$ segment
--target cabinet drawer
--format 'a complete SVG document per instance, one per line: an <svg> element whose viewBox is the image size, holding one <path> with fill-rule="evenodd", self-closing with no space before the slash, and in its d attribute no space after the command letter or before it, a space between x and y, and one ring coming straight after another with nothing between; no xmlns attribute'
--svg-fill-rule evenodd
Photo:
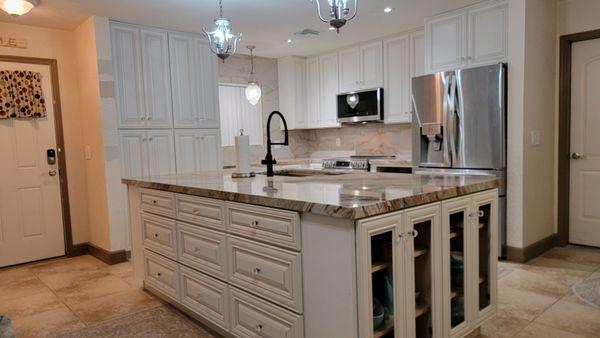
<svg viewBox="0 0 600 338"><path fill-rule="evenodd" d="M232 287L230 300L231 318L231 333L240 337L260 337L283 338L301 338L304 336L303 329L303 317L269 303L242 291Z"/></svg>
<svg viewBox="0 0 600 338"><path fill-rule="evenodd" d="M224 229L224 202L222 201L198 197L182 195L179 194L175 196L176 200L177 211L176 218L180 220L222 230Z"/></svg>
<svg viewBox="0 0 600 338"><path fill-rule="evenodd" d="M193 311L217 325L226 330L229 330L229 288L227 284L188 268L181 266L181 295L182 303Z"/></svg>
<svg viewBox="0 0 600 338"><path fill-rule="evenodd" d="M179 301L179 269L177 263L147 250L144 251L145 278L145 282L151 286L158 289L174 300Z"/></svg>
<svg viewBox="0 0 600 338"><path fill-rule="evenodd" d="M242 288L262 296L297 312L302 314L302 289L301 258L300 254L286 250L253 242L245 239L230 236L227 242L229 263L228 268L228 278L229 282Z"/></svg>
<svg viewBox="0 0 600 338"><path fill-rule="evenodd" d="M180 262L191 267L219 278L225 280L226 276L225 265L226 267L226 245L225 234L191 225L178 222L178 253Z"/></svg>
<svg viewBox="0 0 600 338"><path fill-rule="evenodd" d="M278 245L296 250L300 250L301 246L300 221L298 213L294 212L230 202L231 203L227 203L228 225L228 229L230 232L246 236L272 244Z"/></svg>
<svg viewBox="0 0 600 338"><path fill-rule="evenodd" d="M162 191L147 189L141 189L141 209L145 211L169 217L175 217L175 203L174 194L172 193Z"/></svg>
<svg viewBox="0 0 600 338"><path fill-rule="evenodd" d="M151 250L166 256L175 260L177 259L177 251L176 222L173 220L153 215L143 213L141 216L142 225L143 241L145 247Z"/></svg>

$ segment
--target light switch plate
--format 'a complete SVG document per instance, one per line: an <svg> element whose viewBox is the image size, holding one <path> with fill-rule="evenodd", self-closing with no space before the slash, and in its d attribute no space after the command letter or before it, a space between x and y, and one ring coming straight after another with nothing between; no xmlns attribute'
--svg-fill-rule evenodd
<svg viewBox="0 0 600 338"><path fill-rule="evenodd" d="M532 130L530 133L530 139L531 137L530 144L532 146L539 146L541 143L541 132L538 130Z"/></svg>
<svg viewBox="0 0 600 338"><path fill-rule="evenodd" d="M88 145L86 145L84 151L85 160L91 160L92 158L91 147Z"/></svg>

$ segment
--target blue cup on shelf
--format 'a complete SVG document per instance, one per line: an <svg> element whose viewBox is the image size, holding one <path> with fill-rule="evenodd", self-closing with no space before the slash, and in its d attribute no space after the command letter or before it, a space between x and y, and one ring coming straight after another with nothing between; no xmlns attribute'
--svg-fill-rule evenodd
<svg viewBox="0 0 600 338"><path fill-rule="evenodd" d="M393 276L392 271L388 271L388 273L384 276L385 290L385 294L384 307L386 311L389 315L393 315L394 313L394 299L393 280Z"/></svg>
<svg viewBox="0 0 600 338"><path fill-rule="evenodd" d="M376 329L384 323L386 317L384 308L381 304L377 299L373 298L373 328Z"/></svg>

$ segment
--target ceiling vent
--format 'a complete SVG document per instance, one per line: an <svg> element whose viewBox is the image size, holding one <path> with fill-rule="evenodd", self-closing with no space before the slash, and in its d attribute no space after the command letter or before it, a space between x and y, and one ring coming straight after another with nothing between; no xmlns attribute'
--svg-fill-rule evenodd
<svg viewBox="0 0 600 338"><path fill-rule="evenodd" d="M307 28L304 29L299 31L293 34L296 36L302 38L306 38L315 37L319 36L320 32L316 30Z"/></svg>

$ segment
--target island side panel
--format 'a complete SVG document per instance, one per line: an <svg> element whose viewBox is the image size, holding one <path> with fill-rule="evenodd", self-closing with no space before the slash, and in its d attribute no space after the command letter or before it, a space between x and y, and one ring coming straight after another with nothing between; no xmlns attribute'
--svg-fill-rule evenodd
<svg viewBox="0 0 600 338"><path fill-rule="evenodd" d="M143 235L141 220L141 205L140 188L133 185L128 185L128 194L129 212L130 228L131 250L131 261L135 279L140 280L144 280L145 276L144 270L143 251L143 242L142 233Z"/></svg>
<svg viewBox="0 0 600 338"><path fill-rule="evenodd" d="M303 263L303 289L305 325L305 337L318 338L332 338L336 337L357 338L358 334L356 254L354 221L351 220L307 213L302 213L301 218Z"/></svg>

